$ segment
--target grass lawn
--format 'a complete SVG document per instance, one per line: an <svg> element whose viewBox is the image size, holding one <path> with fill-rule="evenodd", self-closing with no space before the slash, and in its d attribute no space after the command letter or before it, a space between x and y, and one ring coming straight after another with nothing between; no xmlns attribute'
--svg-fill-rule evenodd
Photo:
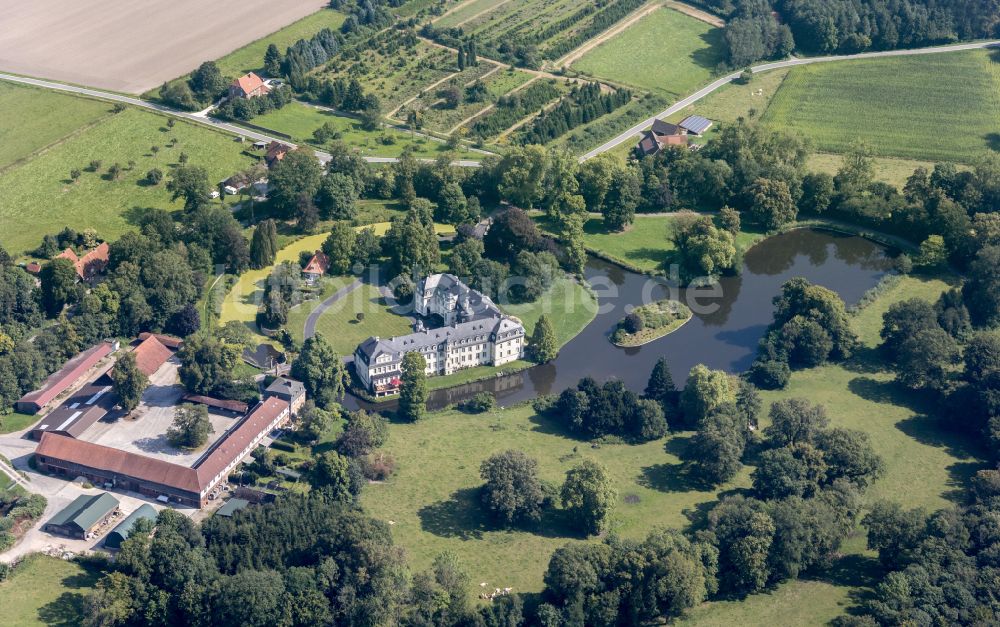
<svg viewBox="0 0 1000 627"><path fill-rule="evenodd" d="M0 434L13 432L26 428L39 420L39 416L32 414L26 414L17 412L13 412L8 414L0 415Z"/></svg>
<svg viewBox="0 0 1000 627"><path fill-rule="evenodd" d="M0 605L3 609L1 623L11 627L18 627L40 625L75 625L80 624L84 600L100 577L100 573L87 569L76 563L42 555L32 555L19 565L8 580L0 584Z"/></svg>
<svg viewBox="0 0 1000 627"><path fill-rule="evenodd" d="M397 460L397 472L387 483L368 485L362 495L363 507L376 518L393 521L394 539L407 550L413 569L425 569L442 550L456 552L474 583L473 595L482 581L493 587L512 587L519 592L539 592L550 552L568 542L583 540L565 529L557 511L547 515L536 532L495 529L482 513L478 500L479 464L490 455L510 448L522 450L538 460L540 477L559 485L568 469L587 458L605 464L619 494L611 529L627 537L642 537L653 525L682 526L687 522L683 511L715 498L715 491L703 491L691 486L677 473L680 460L673 453L691 434L674 435L665 454L663 440L637 446L613 445L593 449L590 444L567 437L556 424L536 416L529 405L470 415L455 411L436 412L416 424L393 424L386 450ZM749 484L749 472L744 472L725 490Z"/></svg>
<svg viewBox="0 0 1000 627"><path fill-rule="evenodd" d="M565 276L556 280L546 293L535 302L523 304L501 304L505 313L518 317L522 322L529 337L532 333L539 318L544 314L548 315L553 324L558 345L562 346L582 331L596 316L598 304L596 299L588 289L575 280Z"/></svg>
<svg viewBox="0 0 1000 627"><path fill-rule="evenodd" d="M71 96L51 90L44 90L7 82L0 82L0 163L0 171L21 159L28 157L35 152L53 145L82 128L110 114L111 106L105 102Z"/></svg>
<svg viewBox="0 0 1000 627"><path fill-rule="evenodd" d="M293 102L282 108L254 118L252 124L293 136L293 141L300 143L314 143L313 132L328 122L340 135L339 139L365 156L399 156L407 146L413 148L417 157L433 158L453 152L457 158L473 158L472 153L460 148L451 152L444 143L417 136L396 129L382 129L378 131L365 131L358 120L298 102Z"/></svg>
<svg viewBox="0 0 1000 627"><path fill-rule="evenodd" d="M879 155L931 160L970 161L990 148L1000 148L997 120L1000 116L1000 59L988 51L973 50L942 54L818 64L792 69L764 115L765 124L803 134L822 152L844 152L856 139L863 138Z"/></svg>
<svg viewBox="0 0 1000 627"><path fill-rule="evenodd" d="M158 168L168 175L182 152L188 155L190 164L205 167L211 181L220 180L251 164L252 160L231 137L197 124L178 120L172 130L165 127L166 117L129 107L126 111L108 117L50 149L0 174L0 187L3 191L3 202L0 206L0 243L15 256L38 245L44 234L57 232L67 225L79 230L94 228L102 238L112 241L128 229L133 218L145 208L180 209L182 201L173 202L164 184L152 187L138 183L151 168ZM115 162L127 169L129 160L136 163L131 171L126 169L118 181L106 180L106 169ZM85 171L94 158L103 161L99 172ZM85 170L75 184L70 178L71 169ZM150 149L154 144L161 149L154 155ZM169 146L170 139L177 139L177 145Z"/></svg>
<svg viewBox="0 0 1000 627"><path fill-rule="evenodd" d="M320 316L317 322L317 332L323 335L341 355L351 355L361 342L371 336L391 337L412 333L409 319L391 312L375 286L365 283L340 300ZM299 306L290 313L287 328L298 341L303 338L303 327L308 316L322 299ZM336 277L331 279L331 286L324 290L323 298L333 294L338 288L350 282L354 278ZM364 319L360 321L356 318L358 313L364 313Z"/></svg>
<svg viewBox="0 0 1000 627"><path fill-rule="evenodd" d="M669 8L662 8L650 14L611 39L603 43L572 64L573 69L589 75L661 93L675 98L693 91L713 77L716 67L723 59L722 30Z"/></svg>
<svg viewBox="0 0 1000 627"><path fill-rule="evenodd" d="M639 214L629 229L623 232L609 232L604 229L602 218L591 218L584 225L584 240L587 248L601 253L628 266L634 267L643 272L652 273L660 271L668 261L674 248L668 236L674 218L670 216L644 216ZM745 248L760 236L746 231L736 237L737 244Z"/></svg>
<svg viewBox="0 0 1000 627"><path fill-rule="evenodd" d="M796 580L779 586L776 590L762 594L753 595L741 600L707 602L689 611L688 615L677 621L677 624L694 627L729 627L733 625L826 625L853 604L849 596L852 591L852 587L832 585L824 581Z"/></svg>

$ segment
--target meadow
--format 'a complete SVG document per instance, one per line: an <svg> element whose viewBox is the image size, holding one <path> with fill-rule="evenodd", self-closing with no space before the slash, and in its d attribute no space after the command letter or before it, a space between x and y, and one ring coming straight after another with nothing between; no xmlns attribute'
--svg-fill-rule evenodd
<svg viewBox="0 0 1000 627"><path fill-rule="evenodd" d="M663 7L644 17L612 38L593 49L571 65L572 69L587 75L652 91L675 99L708 82L714 76L716 67L723 59L722 30L672 9Z"/></svg>
<svg viewBox="0 0 1000 627"><path fill-rule="evenodd" d="M78 625L83 613L85 599L100 578L101 573L77 563L43 555L34 555L25 559L14 571L10 578L0 584L0 604L5 625L21 627L40 625Z"/></svg>
<svg viewBox="0 0 1000 627"><path fill-rule="evenodd" d="M189 164L205 167L211 181L218 181L251 164L253 160L232 137L197 124L178 120L172 128L167 127L167 117L128 107L121 113L105 116L63 139L56 145L0 173L0 186L4 191L4 201L0 207L0 221L5 227L0 234L0 244L16 256L36 247L44 234L57 232L67 225L76 229L95 228L101 238L113 240L129 228L134 217L147 208L174 210L182 207L182 201L173 201L164 184L148 186L140 182L149 170L157 167L167 175L178 165L181 153L187 154ZM108 167L117 162L124 170L118 180L109 180ZM102 164L97 172L88 171L88 163L98 159ZM82 170L81 176L75 182L69 177L73 169ZM48 93L37 90L38 102L46 102ZM21 138L21 145L28 145L31 140ZM92 101L80 100L87 108ZM151 146L157 146L158 152L152 152Z"/></svg>
<svg viewBox="0 0 1000 627"><path fill-rule="evenodd" d="M36 89L15 83L0 82L0 169L0 173L18 161L29 157L36 152L53 146L86 126L96 123L111 113L111 105L101 101L76 97L53 91Z"/></svg>
<svg viewBox="0 0 1000 627"><path fill-rule="evenodd" d="M548 555L561 545L584 540L566 529L559 510L550 511L534 529L518 530L497 529L484 515L478 501L479 464L491 454L511 448L521 450L538 460L541 479L561 483L567 469L587 458L605 464L618 494L609 530L624 537L642 537L655 526L690 528L719 497L747 489L751 468L747 465L731 483L706 490L686 475L681 459L692 433L676 432L659 441L639 445L593 444L575 439L549 418L537 416L529 405L521 405L472 416L456 411L437 412L417 423L393 424L386 450L396 459L398 472L387 482L368 486L361 497L365 508L377 518L392 521L393 538L407 550L413 570L424 569L443 550L456 553L474 581L524 592L539 592ZM765 407L777 399L803 395L825 405L833 426L860 429L870 434L873 446L886 462L886 471L864 498L866 506L883 497L910 507L940 508L955 502L958 489L983 462L973 443L940 428L932 411L896 385L872 356L883 314L891 303L915 296L932 301L949 284L939 279L907 277L851 320L865 347L861 359L844 365L831 365L794 373L788 390L764 393ZM869 584L874 560L865 550L863 533L860 529L843 545L843 554L828 571L818 571L741 602L717 601L695 608L685 622L698 625L765 624L825 624L853 603L856 594Z"/></svg>
<svg viewBox="0 0 1000 627"><path fill-rule="evenodd" d="M299 102L293 102L283 107L252 119L253 125L277 131L291 136L295 143L310 143L322 149L322 144L316 142L312 133L327 123L332 126L337 134L336 138L364 156L397 157L406 149L411 149L417 158L432 158L453 153L461 158L474 158L473 154L461 147L451 151L443 142L410 134L405 131L392 128L383 128L376 131L365 130L358 119Z"/></svg>
<svg viewBox="0 0 1000 627"><path fill-rule="evenodd" d="M861 138L879 155L913 159L970 162L989 149L1000 149L1000 135L996 122L1000 117L1000 57L988 51L975 50L938 54L798 66L790 71L762 117L769 126L803 134L820 151L839 153L847 150Z"/></svg>

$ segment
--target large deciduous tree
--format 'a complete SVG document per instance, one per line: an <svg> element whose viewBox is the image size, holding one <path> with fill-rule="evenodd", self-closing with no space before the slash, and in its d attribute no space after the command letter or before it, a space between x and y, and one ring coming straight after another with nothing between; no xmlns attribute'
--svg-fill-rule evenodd
<svg viewBox="0 0 1000 627"><path fill-rule="evenodd" d="M113 387L119 398L119 403L128 415L139 405L143 393L149 382L148 377L138 368L134 351L127 351L117 359L112 375Z"/></svg>
<svg viewBox="0 0 1000 627"><path fill-rule="evenodd" d="M321 408L327 408L344 396L347 376L341 357L320 333L318 333L305 341L299 354L292 364L291 375L304 383L307 392Z"/></svg>
<svg viewBox="0 0 1000 627"><path fill-rule="evenodd" d="M563 507L569 514L575 526L585 534L597 534L601 532L611 511L617 493L614 489L605 467L595 462L588 460L579 464L568 471L560 492L560 496Z"/></svg>
<svg viewBox="0 0 1000 627"><path fill-rule="evenodd" d="M537 461L520 451L509 450L493 455L482 462L480 469L480 476L485 482L482 491L482 499L487 511L501 523L511 525L538 521L541 516L544 497L541 483L537 475Z"/></svg>

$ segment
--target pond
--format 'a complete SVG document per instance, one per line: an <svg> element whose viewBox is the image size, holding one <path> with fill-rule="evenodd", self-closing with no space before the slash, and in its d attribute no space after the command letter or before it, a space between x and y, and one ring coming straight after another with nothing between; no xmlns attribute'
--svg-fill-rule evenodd
<svg viewBox="0 0 1000 627"><path fill-rule="evenodd" d="M682 385L690 368L700 363L734 373L745 371L753 360L758 343L773 318L773 298L788 279L798 276L836 291L849 306L854 303L892 267L887 249L864 238L811 229L798 229L766 239L746 252L742 276L724 278L713 288L674 290L663 280L637 274L600 260L591 259L586 266L586 277L598 295L599 307L596 318L577 336L564 346L553 362L510 375L431 392L428 405L432 410L460 401L484 390L493 393L501 405L509 405L547 394L557 394L587 375L602 381L616 376L634 391L641 393L658 358L666 356L675 382ZM668 297L677 298L691 307L695 317L674 333L639 347L618 348L607 339L631 307ZM369 405L349 396L344 403L349 409ZM392 409L396 403L380 403L374 409Z"/></svg>

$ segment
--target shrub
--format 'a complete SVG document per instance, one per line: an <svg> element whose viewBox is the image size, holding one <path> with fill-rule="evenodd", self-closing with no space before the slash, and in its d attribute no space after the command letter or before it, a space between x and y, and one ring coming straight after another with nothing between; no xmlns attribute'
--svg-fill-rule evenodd
<svg viewBox="0 0 1000 627"><path fill-rule="evenodd" d="M790 378L790 368L786 360L775 359L755 361L751 367L749 372L750 378L757 386L763 389L783 389L787 384Z"/></svg>
<svg viewBox="0 0 1000 627"><path fill-rule="evenodd" d="M495 399L492 394L485 392L481 392L460 404L459 407L463 412L476 414L485 412L494 408L495 404Z"/></svg>
<svg viewBox="0 0 1000 627"><path fill-rule="evenodd" d="M375 481L381 481L390 477L394 472L396 464L394 458L383 451L376 451L362 459L362 469L365 477L370 480Z"/></svg>
<svg viewBox="0 0 1000 627"><path fill-rule="evenodd" d="M628 334L634 334L643 330L644 326L642 318L635 312L631 312L626 316L622 322L622 327Z"/></svg>
<svg viewBox="0 0 1000 627"><path fill-rule="evenodd" d="M146 184L151 185L158 185L162 180L164 176L162 171L157 168L153 168L146 173L144 180Z"/></svg>

